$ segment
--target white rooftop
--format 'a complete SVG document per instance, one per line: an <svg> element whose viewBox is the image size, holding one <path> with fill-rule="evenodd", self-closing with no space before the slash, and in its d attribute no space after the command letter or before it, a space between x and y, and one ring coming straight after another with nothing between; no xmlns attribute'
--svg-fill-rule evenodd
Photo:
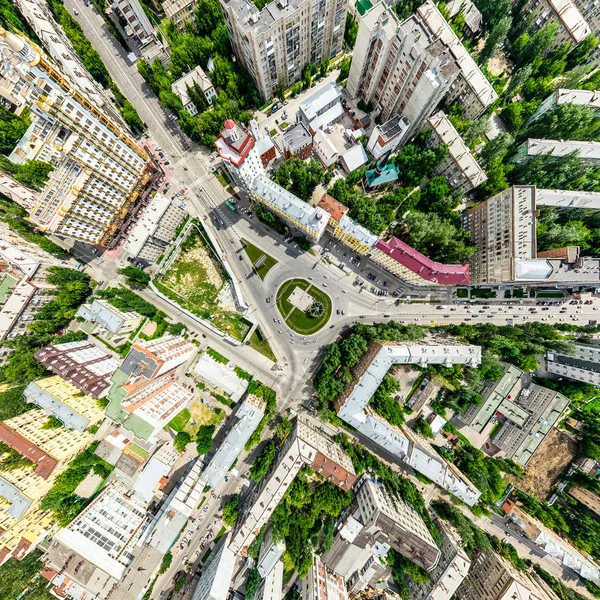
<svg viewBox="0 0 600 600"><path fill-rule="evenodd" d="M162 217L170 206L172 201L164 195L157 193L150 204L146 209L128 237L125 246L125 250L133 256L137 256L141 251L148 238L154 234Z"/></svg>
<svg viewBox="0 0 600 600"><path fill-rule="evenodd" d="M309 122L313 120L325 106L336 100L339 100L341 106L341 92L335 82L330 82L304 101L300 103L300 109L303 113L305 117Z"/></svg>
<svg viewBox="0 0 600 600"><path fill-rule="evenodd" d="M334 122L342 116L344 112L344 109L340 101L320 115L317 116L309 121L310 128L314 131L328 126Z"/></svg>
<svg viewBox="0 0 600 600"><path fill-rule="evenodd" d="M542 259L530 259L526 260L515 260L515 280L532 281L542 281L548 278L552 273L553 269L549 261Z"/></svg>
<svg viewBox="0 0 600 600"><path fill-rule="evenodd" d="M555 101L557 105L569 103L588 106L588 107L593 108L600 109L600 91L589 90L569 89L560 88L555 93Z"/></svg>
<svg viewBox="0 0 600 600"><path fill-rule="evenodd" d="M458 167L463 175L470 183L474 188L487 180L487 176L472 154L460 135L443 111L439 111L428 119L428 123L440 139L448 148L449 155Z"/></svg>
<svg viewBox="0 0 600 600"><path fill-rule="evenodd" d="M213 87L212 83L208 77L200 66L196 66L195 68L174 82L171 87L172 91L179 96L184 106L185 107L190 101L187 88L193 88L194 84L197 84L204 94Z"/></svg>
<svg viewBox="0 0 600 600"><path fill-rule="evenodd" d="M343 154L342 155L342 159L349 174L350 173L356 170L369 161L365 149L361 143L357 143L350 149Z"/></svg>
<svg viewBox="0 0 600 600"><path fill-rule="evenodd" d="M590 27L572 0L548 0L548 2L554 10L565 28L574 40L576 44L580 42L591 33Z"/></svg>
<svg viewBox="0 0 600 600"><path fill-rule="evenodd" d="M562 157L574 152L578 152L578 157L584 160L592 161L596 161L600 160L600 142L588 141L570 141L529 138L527 144L527 156L550 155L557 157Z"/></svg>
<svg viewBox="0 0 600 600"><path fill-rule="evenodd" d="M248 387L249 381L239 378L233 368L215 360L206 353L202 353L194 368L194 372L199 376L212 384L212 385L221 389L235 402L239 401Z"/></svg>
<svg viewBox="0 0 600 600"><path fill-rule="evenodd" d="M345 214L344 214L337 225L346 233L353 236L360 241L360 243L369 247L373 247L377 242L379 238L367 229L356 222Z"/></svg>
<svg viewBox="0 0 600 600"><path fill-rule="evenodd" d="M171 467L154 456L148 461L133 487L134 491L147 501L148 503L151 502L154 495L154 490L160 481L162 477L166 476L170 471Z"/></svg>
<svg viewBox="0 0 600 600"><path fill-rule="evenodd" d="M326 227L329 216L327 212L318 207L314 207L300 199L293 194L269 179L264 175L259 175L253 180L251 190L269 203L275 206L297 221L301 222L305 226L316 231L320 235Z"/></svg>
<svg viewBox="0 0 600 600"><path fill-rule="evenodd" d="M587 208L600 209L600 192L579 191L553 190L549 189L536 189L536 203L540 205L561 207L582 208Z"/></svg>

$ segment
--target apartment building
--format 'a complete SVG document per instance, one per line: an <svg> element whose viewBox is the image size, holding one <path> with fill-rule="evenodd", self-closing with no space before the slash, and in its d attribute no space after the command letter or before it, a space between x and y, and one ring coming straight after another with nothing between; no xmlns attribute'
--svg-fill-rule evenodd
<svg viewBox="0 0 600 600"><path fill-rule="evenodd" d="M59 344L55 344L39 349L34 356L37 361L62 379L71 384L81 391L95 399L103 398L109 391L111 384L111 377L121 364L111 353L86 340Z"/></svg>
<svg viewBox="0 0 600 600"><path fill-rule="evenodd" d="M26 401L39 407L48 415L52 415L63 423L65 427L83 432L88 428L101 422L104 418L104 411L93 397L82 393L79 388L58 376L52 376L29 384L24 391L24 397Z"/></svg>
<svg viewBox="0 0 600 600"><path fill-rule="evenodd" d="M589 207L600 206L600 194L588 192L537 189L533 186L515 185L482 202L462 213L463 227L470 233L471 239L478 249L470 260L472 284L497 284L515 282L534 284L572 285L578 283L597 282L600 269L600 262L597 258L581 257L578 247L568 247L541 253L537 253L536 224L537 205L564 207Z"/></svg>
<svg viewBox="0 0 600 600"><path fill-rule="evenodd" d="M182 33L185 33L185 28L188 23L193 23L195 11L197 3L196 0L165 0L162 4L162 8L165 14L165 17L172 22L175 27Z"/></svg>
<svg viewBox="0 0 600 600"><path fill-rule="evenodd" d="M214 548L211 555L203 567L202 573L192 596L192 600L226 600L229 596L229 590L236 562L236 558L235 554L228 545L230 535L229 533L222 536Z"/></svg>
<svg viewBox="0 0 600 600"><path fill-rule="evenodd" d="M176 238L178 229L182 222L187 217L187 213L179 204L163 195L157 193L137 222L129 234L124 246L125 251L131 256L149 263L154 263L164 254L172 241Z"/></svg>
<svg viewBox="0 0 600 600"><path fill-rule="evenodd" d="M441 542L439 546L440 554L439 560L435 567L429 571L429 580L418 584L411 579L407 582L410 592L411 600L451 600L458 588L469 572L471 561L463 549L460 536L446 521L436 520L436 525L440 534Z"/></svg>
<svg viewBox="0 0 600 600"><path fill-rule="evenodd" d="M271 211L289 225L297 230L313 243L317 243L324 232L328 222L328 214L321 208L312 206L261 174L254 178L250 191L253 200Z"/></svg>
<svg viewBox="0 0 600 600"><path fill-rule="evenodd" d="M133 38L140 47L154 40L155 36L154 32L154 28L141 3L139 0L107 0L109 8L126 23L125 32L129 38Z"/></svg>
<svg viewBox="0 0 600 600"><path fill-rule="evenodd" d="M88 595L92 597L109 598L111 589L122 579L134 559L140 541L148 526L147 502L136 494L131 494L124 483L116 480L104 488L98 496L65 528L60 530L46 546L46 552L43 558L46 570L50 571L48 578L52 583L55 594L59 597L67 596L84 598Z"/></svg>
<svg viewBox="0 0 600 600"><path fill-rule="evenodd" d="M249 190L254 180L260 175L264 175L265 171L259 154L255 146L256 140L249 130L243 128L232 120L226 120L224 129L215 143L216 148L235 184L245 190Z"/></svg>
<svg viewBox="0 0 600 600"><path fill-rule="evenodd" d="M571 497L574 498L583 505L598 516L600 516L600 496L585 488L576 485L572 485L568 492Z"/></svg>
<svg viewBox="0 0 600 600"><path fill-rule="evenodd" d="M233 425L220 445L206 468L201 475L199 484L203 489L206 485L215 488L220 484L264 416L265 404L263 400L253 395L249 395L247 399L242 403L231 417L230 421Z"/></svg>
<svg viewBox="0 0 600 600"><path fill-rule="evenodd" d="M0 244L0 341L12 338L25 332L27 325L31 322L42 307L53 299L54 286L47 283L45 273L47 267L63 265L62 261L52 258L44 252L38 252L37 257L16 247L3 240Z"/></svg>
<svg viewBox="0 0 600 600"><path fill-rule="evenodd" d="M44 231L105 247L117 232L150 178L147 154L127 132L120 119L114 118L113 111L94 88L87 90L87 80L73 79L26 39L2 29L0 36L5 66L0 77L0 96L17 116L29 109L31 124L8 158L18 164L31 160L48 161L54 168L33 206L25 206L33 223ZM77 72L86 73L80 66Z"/></svg>
<svg viewBox="0 0 600 600"><path fill-rule="evenodd" d="M330 234L353 251L363 256L368 255L377 242L378 237L352 219L347 214L348 208L327 194L324 194L318 205L321 208L327 212L329 216L327 224L327 229Z"/></svg>
<svg viewBox="0 0 600 600"><path fill-rule="evenodd" d="M573 0L527 0L519 13L519 18L531 22L528 33L533 34L549 24L557 24L558 28L552 47L568 42L575 47L592 32L589 25Z"/></svg>
<svg viewBox="0 0 600 600"><path fill-rule="evenodd" d="M0 512L0 565L12 557L20 561L42 541L50 532L55 519L51 512L37 509L26 513L19 521L5 512Z"/></svg>
<svg viewBox="0 0 600 600"><path fill-rule="evenodd" d="M327 569L324 563L317 556L313 556L312 563L307 575L302 581L302 600L347 600L348 596L345 579L338 574L333 573Z"/></svg>
<svg viewBox="0 0 600 600"><path fill-rule="evenodd" d="M280 80L288 87L301 80L303 68L308 64L317 64L340 53L342 49L347 7L345 0L276 0L266 5L260 12L251 0L220 0L233 50L237 58L250 73L262 97L267 100L272 97Z"/></svg>
<svg viewBox="0 0 600 600"><path fill-rule="evenodd" d="M565 104L573 104L587 107L597 112L600 108L600 91L571 89L559 88L548 97L543 102L534 114L531 121L537 120L542 115L558 106Z"/></svg>
<svg viewBox="0 0 600 600"><path fill-rule="evenodd" d="M411 124L401 115L395 115L383 124L375 126L369 138L367 149L377 161L386 154L391 154L395 152L404 138L406 133Z"/></svg>
<svg viewBox="0 0 600 600"><path fill-rule="evenodd" d="M583 0L574 0L575 5L588 24L593 35L597 37L600 32L600 3L594 0L593 1ZM594 57L598 57L598 49L596 48L593 52Z"/></svg>
<svg viewBox="0 0 600 600"><path fill-rule="evenodd" d="M324 86L308 98L300 103L298 114L301 120L314 137L316 131L327 129L340 121L345 113L342 103L342 96L341 91L335 82L331 82Z"/></svg>
<svg viewBox="0 0 600 600"><path fill-rule="evenodd" d="M324 425L314 421L309 417L298 415L294 430L287 439L269 473L247 498L241 510L228 547L236 554L244 554L262 527L269 519L303 465L307 465L316 472L346 491L350 490L357 479L350 459L332 438Z"/></svg>
<svg viewBox="0 0 600 600"><path fill-rule="evenodd" d="M441 145L445 145L448 151L446 156L435 169L434 174L445 177L451 191L459 191L463 193L467 193L487 180L487 176L449 119L442 111L439 111L427 120L426 129L431 132L428 142L430 147L435 148Z"/></svg>
<svg viewBox="0 0 600 600"><path fill-rule="evenodd" d="M519 148L518 155L518 160L525 160L531 157L541 156L564 157L576 152L578 157L584 165L597 165L600 161L600 142L588 141L581 141L540 139L530 138Z"/></svg>
<svg viewBox="0 0 600 600"><path fill-rule="evenodd" d="M600 386L600 346L576 342L574 345L574 354L565 354L557 352L548 352L546 356L546 370L553 375L591 384L596 386Z"/></svg>
<svg viewBox="0 0 600 600"><path fill-rule="evenodd" d="M92 303L81 305L77 311L75 316L87 321L91 325L87 331L109 342L113 346L118 346L126 342L130 334L135 331L142 321L144 317L133 311L121 311L107 301L102 299L93 299Z"/></svg>
<svg viewBox="0 0 600 600"><path fill-rule="evenodd" d="M516 598L527 600L554 600L551 596L536 582L527 574L515 569L509 561L492 552L479 551L474 557L470 567L468 577L460 586L456 595L459 600L512 600Z"/></svg>
<svg viewBox="0 0 600 600"><path fill-rule="evenodd" d="M174 82L171 87L172 91L179 97L183 105L184 109L194 116L198 115L198 110L189 94L189 89L195 88L199 90L204 96L208 105L211 105L217 94L211 81L204 71L201 66L196 66L194 69L181 77Z"/></svg>
<svg viewBox="0 0 600 600"><path fill-rule="evenodd" d="M283 133L283 141L284 155L286 160L292 157L298 158L303 160L311 157L313 146L313 140L311 135L302 122L288 129Z"/></svg>
<svg viewBox="0 0 600 600"><path fill-rule="evenodd" d="M569 400L558 392L532 383L529 375L510 364L503 364L503 375L499 380L487 383L482 393L483 401L480 405L473 405L463 414L456 418L479 433L490 432L496 422L501 423L501 427L494 432L491 438L492 443L506 456L525 467L548 434L564 414L569 405Z"/></svg>
<svg viewBox="0 0 600 600"><path fill-rule="evenodd" d="M369 478L365 477L355 491L356 499L360 513L360 520L364 528L355 540L355 545L362 546L363 542L385 544L391 546L404 556L429 572L437 565L440 557L440 551L422 518L413 508L397 497L392 497L385 489L381 483Z"/></svg>
<svg viewBox="0 0 600 600"><path fill-rule="evenodd" d="M335 407L338 417L357 429L366 437L381 447L397 459L406 463L470 506L477 503L480 492L460 471L440 457L433 449L428 447L427 442L404 429L396 428L376 413L369 409L368 404L384 377L392 366L398 364L416 364L424 366L431 364L478 366L481 361L481 348L477 346L426 344L384 345L373 344L359 365L355 381L347 386L335 403Z"/></svg>
<svg viewBox="0 0 600 600"><path fill-rule="evenodd" d="M498 97L493 88L432 1L428 0L418 8L415 14L402 22L397 18L393 10L382 1L359 18L359 29L346 90L352 98L358 97L373 105L382 120L386 121L395 115L401 115L408 121L409 127L404 136L405 140L418 131L443 98L448 105L458 100L466 118L472 119L477 117Z"/></svg>

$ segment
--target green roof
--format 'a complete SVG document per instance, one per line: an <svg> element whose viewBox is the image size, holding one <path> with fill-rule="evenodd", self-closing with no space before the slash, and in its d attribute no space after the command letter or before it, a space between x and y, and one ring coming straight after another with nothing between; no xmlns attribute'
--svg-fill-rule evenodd
<svg viewBox="0 0 600 600"><path fill-rule="evenodd" d="M366 172L366 178L370 188L377 187L397 180L399 176L399 172L396 166L392 163L388 163L378 174L377 169L373 169Z"/></svg>
<svg viewBox="0 0 600 600"><path fill-rule="evenodd" d="M363 16L367 11L371 9L373 5L370 0L357 0L356 4L356 8L360 15Z"/></svg>

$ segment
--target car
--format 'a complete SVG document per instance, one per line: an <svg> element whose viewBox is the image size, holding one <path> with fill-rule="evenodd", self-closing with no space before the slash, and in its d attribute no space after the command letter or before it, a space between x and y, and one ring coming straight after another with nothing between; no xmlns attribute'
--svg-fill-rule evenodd
<svg viewBox="0 0 600 600"><path fill-rule="evenodd" d="M337 316L338 315L340 314L340 310L338 308L336 311Z"/></svg>
<svg viewBox="0 0 600 600"><path fill-rule="evenodd" d="M270 303L270 299L268 296L266 299L267 304L268 303Z"/></svg>
<svg viewBox="0 0 600 600"><path fill-rule="evenodd" d="M234 241L233 239L232 239L230 239L230 243L232 243L233 245Z"/></svg>
<svg viewBox="0 0 600 600"><path fill-rule="evenodd" d="M334 328L336 326L332 324L330 327L330 329Z"/></svg>
<svg viewBox="0 0 600 600"><path fill-rule="evenodd" d="M325 283L321 284L324 286L322 287L327 287L329 286Z"/></svg>
<svg viewBox="0 0 600 600"><path fill-rule="evenodd" d="M80 15L78 14L80 13L76 10L74 10L75 17L76 16Z"/></svg>
<svg viewBox="0 0 600 600"><path fill-rule="evenodd" d="M449 318L450 316L450 314L445 314L443 315L445 318Z"/></svg>
<svg viewBox="0 0 600 600"><path fill-rule="evenodd" d="M242 255L239 255L239 259L240 261L244 259L243 258Z"/></svg>
<svg viewBox="0 0 600 600"><path fill-rule="evenodd" d="M228 482L229 481L229 477L227 476L224 477L225 482Z"/></svg>
<svg viewBox="0 0 600 600"><path fill-rule="evenodd" d="M344 310L341 310L341 315L343 316L345 314Z"/></svg>

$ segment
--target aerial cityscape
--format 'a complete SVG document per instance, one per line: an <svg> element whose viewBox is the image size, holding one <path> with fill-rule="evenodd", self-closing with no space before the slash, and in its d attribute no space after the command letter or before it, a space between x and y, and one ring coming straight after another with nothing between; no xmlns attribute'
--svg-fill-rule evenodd
<svg viewBox="0 0 600 600"><path fill-rule="evenodd" d="M0 0L0 600L600 600L600 3L583 0Z"/></svg>

